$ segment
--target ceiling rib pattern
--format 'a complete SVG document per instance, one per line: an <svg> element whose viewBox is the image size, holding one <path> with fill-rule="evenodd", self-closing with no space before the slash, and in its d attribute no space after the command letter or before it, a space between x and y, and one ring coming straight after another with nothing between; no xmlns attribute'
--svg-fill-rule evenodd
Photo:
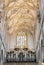
<svg viewBox="0 0 44 65"><path fill-rule="evenodd" d="M24 30L32 33L33 35L35 24L36 24L38 20L37 15L38 17L39 6L39 2L38 1L40 0L5 0L5 6L6 18L6 22L8 26L8 29L7 30L9 34L14 34L12 33L20 30Z"/></svg>

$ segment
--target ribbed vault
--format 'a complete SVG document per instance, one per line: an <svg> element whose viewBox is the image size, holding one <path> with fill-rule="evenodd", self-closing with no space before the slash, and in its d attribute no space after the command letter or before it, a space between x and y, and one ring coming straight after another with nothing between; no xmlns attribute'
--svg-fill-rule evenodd
<svg viewBox="0 0 44 65"><path fill-rule="evenodd" d="M30 32L32 35L34 32L35 24L36 24L38 20L37 15L38 17L39 8L39 4L38 6L39 2L38 1L40 0L5 0L5 7L4 7L6 14L6 21L8 29L7 30L9 34L13 34L13 32L20 31L20 30L24 30Z"/></svg>

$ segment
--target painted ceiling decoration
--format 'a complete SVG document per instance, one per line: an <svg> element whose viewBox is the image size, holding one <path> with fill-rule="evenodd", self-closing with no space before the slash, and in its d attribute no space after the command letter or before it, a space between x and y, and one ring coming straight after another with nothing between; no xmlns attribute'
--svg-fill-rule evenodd
<svg viewBox="0 0 44 65"><path fill-rule="evenodd" d="M38 1L40 0L5 0L5 7L4 7L6 14L6 21L8 29L7 30L9 34L14 34L12 33L16 32L20 30L24 30L29 32L33 34L35 25L38 21L38 17L36 16L38 16L39 8L39 2Z"/></svg>

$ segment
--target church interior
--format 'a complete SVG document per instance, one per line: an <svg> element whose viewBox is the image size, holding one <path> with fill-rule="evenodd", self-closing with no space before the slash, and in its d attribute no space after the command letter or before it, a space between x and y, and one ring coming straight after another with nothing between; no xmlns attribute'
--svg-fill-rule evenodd
<svg viewBox="0 0 44 65"><path fill-rule="evenodd" d="M0 65L44 65L44 0L0 0Z"/></svg>

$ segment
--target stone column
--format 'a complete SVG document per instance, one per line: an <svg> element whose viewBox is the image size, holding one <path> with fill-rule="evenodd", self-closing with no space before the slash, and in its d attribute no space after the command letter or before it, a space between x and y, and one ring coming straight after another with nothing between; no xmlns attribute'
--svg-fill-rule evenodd
<svg viewBox="0 0 44 65"><path fill-rule="evenodd" d="M40 52L40 56L39 65L42 65L42 48L41 50L42 46L41 48L41 42L42 38L41 37L43 37L42 34L43 25L44 13L44 0L40 0L40 7L39 5L40 10L40 14L41 18L40 22L40 40L39 44Z"/></svg>
<svg viewBox="0 0 44 65"><path fill-rule="evenodd" d="M4 0L0 0L0 20L1 28L0 33L2 36L2 32L5 33L2 31L3 27L2 22L4 25L4 12L3 8L4 4ZM1 55L0 60L0 65L3 65L3 61L4 57L2 56L4 56L1 52L3 52L4 48L2 43L3 39L2 38L2 41L0 37L1 42L0 43L1 45L0 50L0 57Z"/></svg>

